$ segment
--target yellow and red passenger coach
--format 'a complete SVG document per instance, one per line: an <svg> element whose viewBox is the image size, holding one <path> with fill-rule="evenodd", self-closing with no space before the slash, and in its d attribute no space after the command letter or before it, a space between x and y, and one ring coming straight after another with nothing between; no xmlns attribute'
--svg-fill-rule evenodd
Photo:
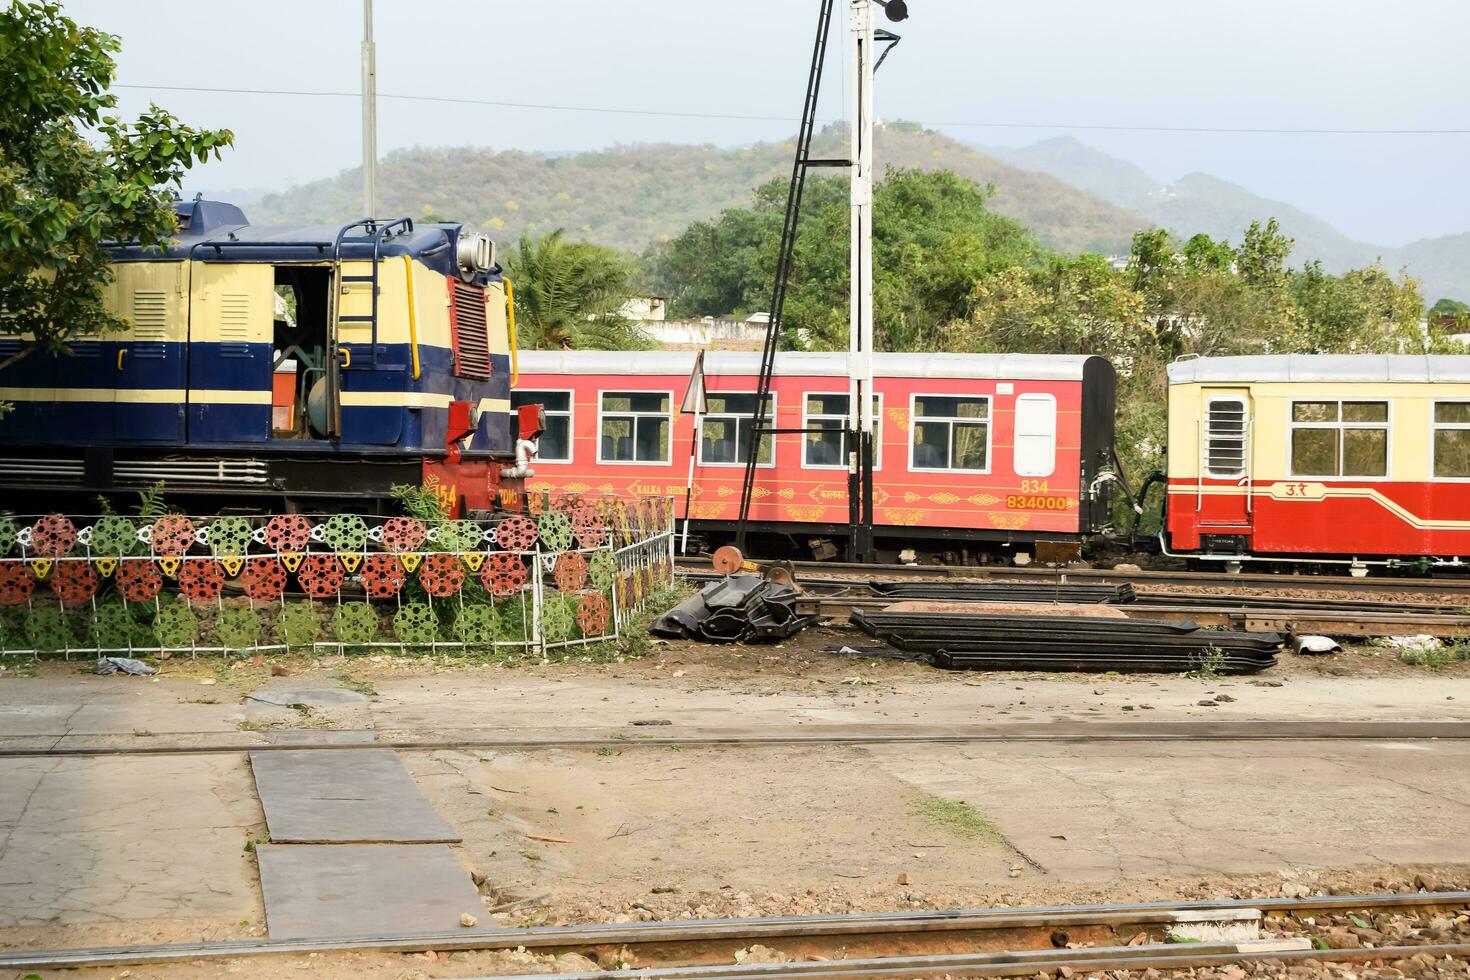
<svg viewBox="0 0 1470 980"><path fill-rule="evenodd" d="M1017 544L1045 540L1072 540L1107 525L1109 481L1098 478L1112 469L1115 375L1107 360L1091 356L891 353L874 356L875 433L874 510L877 539L903 547L927 539ZM676 495L681 519L692 469L689 515L695 528L716 533L732 526L738 515L760 364L756 353L710 352L704 359L705 410L681 412L697 355L693 352L522 352L513 405L544 405L545 425L528 489L564 492L656 493ZM762 529L797 536L848 532L849 404L846 353L778 353L772 383L773 429L789 430L764 437L759 450L750 519Z"/></svg>
<svg viewBox="0 0 1470 980"><path fill-rule="evenodd" d="M1169 549L1211 559L1271 558L1342 559L1370 562L1406 558L1452 562L1470 555L1470 356L1285 355L1192 359L1170 364L1167 527Z"/></svg>

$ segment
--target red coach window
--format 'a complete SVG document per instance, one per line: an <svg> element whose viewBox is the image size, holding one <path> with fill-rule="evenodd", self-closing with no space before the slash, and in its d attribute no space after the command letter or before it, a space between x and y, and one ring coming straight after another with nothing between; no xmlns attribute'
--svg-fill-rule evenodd
<svg viewBox="0 0 1470 980"><path fill-rule="evenodd" d="M1436 403L1434 422L1434 477L1440 479L1470 479L1470 401Z"/></svg>
<svg viewBox="0 0 1470 980"><path fill-rule="evenodd" d="M491 374L485 292L482 286L449 278L451 332L456 376L487 381Z"/></svg>

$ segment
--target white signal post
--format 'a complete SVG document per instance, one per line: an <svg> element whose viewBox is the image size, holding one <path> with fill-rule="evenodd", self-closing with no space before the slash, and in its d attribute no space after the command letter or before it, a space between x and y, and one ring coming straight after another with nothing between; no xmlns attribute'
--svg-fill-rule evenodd
<svg viewBox="0 0 1470 980"><path fill-rule="evenodd" d="M849 19L854 71L850 107L851 215L850 280L849 409L851 430L869 438L874 428L872 388L873 368L872 196L873 190L873 98L875 33L872 0L849 0ZM859 472L861 445L849 446L849 472Z"/></svg>
<svg viewBox="0 0 1470 980"><path fill-rule="evenodd" d="M364 0L364 30L362 46L362 85L363 203L364 217L376 218L376 100L375 45L373 34L373 0Z"/></svg>

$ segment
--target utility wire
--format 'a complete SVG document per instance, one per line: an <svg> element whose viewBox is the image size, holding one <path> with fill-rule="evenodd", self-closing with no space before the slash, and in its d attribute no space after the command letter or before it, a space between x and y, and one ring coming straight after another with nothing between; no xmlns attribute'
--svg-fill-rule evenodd
<svg viewBox="0 0 1470 980"><path fill-rule="evenodd" d="M923 124L931 127L1169 133L1180 134L1398 136L1470 135L1470 128L1392 128L1376 129L1265 127L1223 127L1002 122L986 121L930 121ZM782 116L531 103L436 96L380 93L377 98L387 100L586 113L746 121L795 122L790 117ZM360 92L230 88L168 85L116 84L113 88L124 89L243 95L342 98L360 99ZM823 123L839 120L822 118Z"/></svg>

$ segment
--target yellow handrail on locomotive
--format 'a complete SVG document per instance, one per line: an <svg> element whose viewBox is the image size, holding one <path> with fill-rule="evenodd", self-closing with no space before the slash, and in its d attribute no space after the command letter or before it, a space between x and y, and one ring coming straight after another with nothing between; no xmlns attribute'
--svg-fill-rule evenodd
<svg viewBox="0 0 1470 980"><path fill-rule="evenodd" d="M512 281L507 277L503 277L506 297L508 337L509 343L509 352L511 364L511 387L518 386L518 350L515 323L515 314Z"/></svg>
<svg viewBox="0 0 1470 980"><path fill-rule="evenodd" d="M407 290L408 322L411 350L412 376L413 380L419 380L421 375L421 368L416 326L416 312L412 260L411 256L405 255L404 259L406 274Z"/></svg>

